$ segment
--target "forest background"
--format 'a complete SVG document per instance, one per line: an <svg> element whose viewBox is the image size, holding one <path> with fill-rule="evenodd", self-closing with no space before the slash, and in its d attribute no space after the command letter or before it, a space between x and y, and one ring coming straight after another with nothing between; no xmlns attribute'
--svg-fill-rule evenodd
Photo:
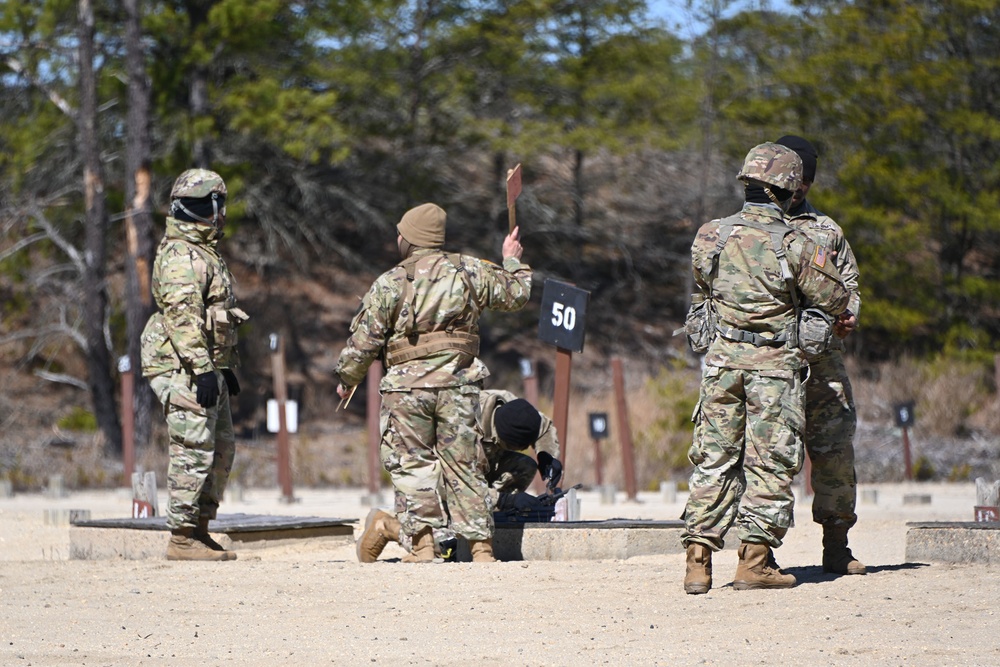
<svg viewBox="0 0 1000 667"><path fill-rule="evenodd" d="M234 404L241 452L235 475L245 484L274 484L273 437L264 430L266 399L272 396L271 332L284 340L290 393L300 410L292 460L297 484L363 484L364 399L337 414L332 371L352 315L371 280L396 261L394 224L408 207L431 200L448 209L448 248L497 260L507 225L505 174L522 163L525 189L516 206L527 260L536 272L532 302L522 313L484 317L482 353L494 373L488 385L521 391L520 359L533 360L541 383L541 409L551 408L553 349L537 341L540 296L545 279L568 281L590 292L585 352L574 359L569 448L575 481L594 482L586 412L614 411L608 359L625 360L630 421L642 487L685 475L691 411L697 399L698 361L671 332L682 322L691 296L689 246L700 223L737 211L743 196L735 175L749 147L791 132L809 138L820 150L818 177L809 199L842 225L861 265L862 326L847 342L860 420L857 443L861 479L898 480L903 473L894 405L915 401L918 478L1000 477L997 378L1000 368L1000 0L795 0L779 3L716 0L650 4L641 0L208 0L36 0L0 2L0 473L18 489L38 488L56 471L73 487L120 484L122 435L119 359L138 359L138 335L151 311L149 272L174 177L188 167L209 167L223 175L230 191L223 254L237 278L237 296L253 320L241 331L241 394ZM132 397L140 468L166 471L162 418L145 382L138 381ZM620 480L620 464L608 449L606 479Z"/></svg>

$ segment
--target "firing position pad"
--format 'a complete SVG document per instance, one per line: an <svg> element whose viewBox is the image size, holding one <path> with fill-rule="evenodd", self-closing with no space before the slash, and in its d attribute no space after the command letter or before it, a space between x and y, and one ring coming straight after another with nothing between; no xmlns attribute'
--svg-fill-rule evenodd
<svg viewBox="0 0 1000 667"><path fill-rule="evenodd" d="M209 522L210 535L224 548L237 551L293 544L304 539L321 539L339 545L353 544L354 520L333 518L235 514L224 514ZM169 531L166 525L166 517L108 519L74 521L70 528L70 559L85 560L114 559L136 560L164 558Z"/></svg>
<svg viewBox="0 0 1000 667"><path fill-rule="evenodd" d="M951 563L971 563L993 565L1000 565L1000 522L909 522L907 526L905 557L908 562L916 562L925 561Z"/></svg>
<svg viewBox="0 0 1000 667"><path fill-rule="evenodd" d="M676 520L668 521L612 519L601 521L523 523L497 523L493 542L494 556L502 561L622 560L638 556L681 553L685 550L679 539L685 523ZM458 558L463 561L468 547L462 540L459 547Z"/></svg>

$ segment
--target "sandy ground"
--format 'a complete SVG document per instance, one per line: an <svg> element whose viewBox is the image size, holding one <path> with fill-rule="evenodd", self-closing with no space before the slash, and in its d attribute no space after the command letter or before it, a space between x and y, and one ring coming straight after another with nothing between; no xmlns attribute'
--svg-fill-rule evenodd
<svg viewBox="0 0 1000 667"><path fill-rule="evenodd" d="M800 584L792 590L737 592L729 585L737 563L734 549L715 556L715 588L706 596L686 596L682 589L684 555L645 556L627 560L418 565L395 562L402 553L391 544L378 564L357 564L353 546L304 541L301 545L254 550L226 563L182 563L163 561L69 561L69 527L55 518L67 509L89 509L93 519L129 516L129 492L76 493L59 500L31 494L0 499L0 665L531 665L1000 665L1000 575L996 567L905 562L905 537L908 521L971 520L976 497L973 484L864 486L870 501L859 504L860 524L851 532L853 551L870 567L868 576L838 577L824 574L819 566L820 529L809 520L809 501L797 503L797 524L776 556L784 569L798 576ZM223 505L223 512L362 518L367 513L362 490L322 491L296 490L297 503L280 503L276 489L250 490ZM639 502L601 503L598 493L582 493L582 519L627 518L676 519L685 497L667 503L661 494L640 494ZM904 494L931 494L931 505L903 505Z"/></svg>

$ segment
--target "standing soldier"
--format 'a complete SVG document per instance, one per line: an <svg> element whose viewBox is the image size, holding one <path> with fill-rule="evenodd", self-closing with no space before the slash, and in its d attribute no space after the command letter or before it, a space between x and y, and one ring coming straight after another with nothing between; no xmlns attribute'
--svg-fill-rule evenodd
<svg viewBox="0 0 1000 667"><path fill-rule="evenodd" d="M550 418L541 413L528 402L505 390L484 390L480 392L481 420L479 427L480 441L487 461L486 482L498 497L494 507L498 510L518 509L533 506L534 497L523 494L539 472L551 487L557 486L562 474L562 463L558 460L559 444L556 429ZM379 509L372 509L366 519L364 530L358 540L356 550L359 562L374 563L389 541L399 543L408 551L413 551L409 537L401 531L401 526L396 517ZM454 530L449 526L433 530L436 553L447 560L451 560L457 543ZM526 452L530 449L535 450L535 459Z"/></svg>
<svg viewBox="0 0 1000 667"><path fill-rule="evenodd" d="M819 308L835 316L846 308L849 294L825 250L783 223L783 215L802 180L802 161L793 150L767 142L750 150L738 177L745 185L745 204L739 214L701 226L691 248L694 278L715 322L715 335L707 348L690 461L695 467L690 480L690 495L684 512L687 565L684 589L689 594L706 593L711 587L711 553L723 548L725 534L734 523L741 543L738 549L739 562L733 584L735 590L794 587L795 577L780 572L770 550L779 546L793 519L792 479L803 463L804 395L805 354L799 349L797 315L801 305Z"/></svg>
<svg viewBox="0 0 1000 667"><path fill-rule="evenodd" d="M374 281L350 327L351 334L337 364L338 394L344 399L361 382L372 362L382 355L387 371L381 383L381 458L396 490L396 514L402 530L414 545L405 562L433 562L435 555L432 531L449 525L470 542L474 562L492 562L493 502L485 477L486 461L477 436L481 383L490 373L479 358L479 316L484 309L514 311L523 307L530 297L531 269L519 261L523 251L516 228L503 240L503 267L469 256L444 252L446 212L438 206L427 202L406 212L397 226L401 262Z"/></svg>
<svg viewBox="0 0 1000 667"><path fill-rule="evenodd" d="M224 225L227 188L221 176L209 170L194 169L183 172L173 184L166 232L158 248L153 269L152 292L159 310L148 321L142 336L142 371L164 408L169 434L169 452L167 524L171 531L166 557L171 560L236 560L236 553L225 550L209 536L208 523L216 516L234 460L235 442L229 398L241 390L232 369L238 365L236 328L249 317L236 306L231 275L216 248Z"/></svg>
<svg viewBox="0 0 1000 667"><path fill-rule="evenodd" d="M852 250L838 224L815 208L805 199L815 178L818 154L812 144L802 137L787 134L776 142L797 152L803 162L803 181L793 197L787 221L790 226L804 232L818 245L827 249L850 292L849 308L837 318L836 335L829 350L808 357L809 377L806 383L806 417L805 446L812 465L811 482L814 493L812 512L814 521L823 526L823 568L826 572L855 575L866 574L866 567L853 556L848 546L848 531L856 522L856 479L853 442L857 421L857 416L850 382L843 360L844 345L842 340L857 327L861 301L858 285L859 270Z"/></svg>

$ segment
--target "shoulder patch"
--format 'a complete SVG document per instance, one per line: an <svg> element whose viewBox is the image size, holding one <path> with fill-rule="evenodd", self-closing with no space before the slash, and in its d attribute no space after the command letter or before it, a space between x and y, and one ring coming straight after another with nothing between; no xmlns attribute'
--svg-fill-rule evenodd
<svg viewBox="0 0 1000 667"><path fill-rule="evenodd" d="M817 245L815 248L814 254L812 259L812 263L819 268L824 268L827 262L828 256L827 250L823 246Z"/></svg>

